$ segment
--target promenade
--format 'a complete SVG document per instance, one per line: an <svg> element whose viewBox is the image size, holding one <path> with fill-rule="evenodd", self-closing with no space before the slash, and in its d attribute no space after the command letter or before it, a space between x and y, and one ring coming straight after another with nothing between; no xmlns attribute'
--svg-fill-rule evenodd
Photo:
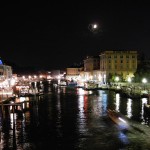
<svg viewBox="0 0 150 150"><path fill-rule="evenodd" d="M86 90L91 90L102 89L113 90L117 92L119 92L123 95L127 97L133 98L148 97L149 99L150 95L150 85L149 83L145 84L139 83L134 83L118 82L112 82L109 84L100 84L97 82L87 82L86 85L87 86L83 88Z"/></svg>

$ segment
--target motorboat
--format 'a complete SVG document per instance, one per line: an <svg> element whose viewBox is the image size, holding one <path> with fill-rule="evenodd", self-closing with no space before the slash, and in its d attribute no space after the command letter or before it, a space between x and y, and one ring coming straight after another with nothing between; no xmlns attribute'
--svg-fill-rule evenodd
<svg viewBox="0 0 150 150"><path fill-rule="evenodd" d="M125 130L129 129L129 123L128 123L126 118L120 113L114 110L109 109L108 108L107 113L109 117L113 122L117 124L120 129L122 130L126 129Z"/></svg>
<svg viewBox="0 0 150 150"><path fill-rule="evenodd" d="M67 87L68 88L76 88L77 86L77 82L76 82L72 80L68 82Z"/></svg>

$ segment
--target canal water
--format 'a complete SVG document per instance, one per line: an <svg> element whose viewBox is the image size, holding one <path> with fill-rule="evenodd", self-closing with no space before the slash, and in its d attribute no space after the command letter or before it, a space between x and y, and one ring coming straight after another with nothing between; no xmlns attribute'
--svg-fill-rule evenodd
<svg viewBox="0 0 150 150"><path fill-rule="evenodd" d="M124 98L120 96L120 94L113 91L106 90L86 91L81 88L75 89L69 89L65 87L59 87L55 86L53 87L49 87L49 90L45 94L40 96L26 97L16 98L16 101L24 101L23 109L24 109L23 113L20 111L14 112L12 111L9 116L2 119L2 116L0 116L1 126L0 138L1 141L0 146L0 150L71 150L124 150L128 149L133 150L146 150L150 149L150 133L149 118L145 117L143 109L143 104L147 102L147 98L135 99ZM126 132L120 129L118 125L113 122L110 119L107 114L107 108L115 109L123 114L127 120L131 128Z"/></svg>

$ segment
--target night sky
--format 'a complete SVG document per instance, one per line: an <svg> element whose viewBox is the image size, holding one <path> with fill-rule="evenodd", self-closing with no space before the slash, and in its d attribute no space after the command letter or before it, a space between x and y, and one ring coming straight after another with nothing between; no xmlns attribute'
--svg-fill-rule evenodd
<svg viewBox="0 0 150 150"><path fill-rule="evenodd" d="M6 59L19 65L28 66L35 66L48 69L62 69L70 66L73 64L82 62L85 57L89 55L99 55L102 50L136 50L144 52L148 56L150 52L150 4L143 1L135 1L121 0L111 1L105 0L107 1L98 1L98 3L93 1L89 2L74 1L66 2L51 2L27 3L26 1L22 2L5 4L1 5L0 14L0 56L2 59ZM94 32L91 28L91 24L97 23L99 28Z"/></svg>

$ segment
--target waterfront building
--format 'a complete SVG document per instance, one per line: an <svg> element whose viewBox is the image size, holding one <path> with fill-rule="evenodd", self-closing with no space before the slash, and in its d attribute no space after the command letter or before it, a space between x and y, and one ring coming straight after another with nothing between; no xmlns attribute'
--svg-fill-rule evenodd
<svg viewBox="0 0 150 150"><path fill-rule="evenodd" d="M110 77L110 76L114 75L118 76L117 75L121 76L124 81L128 81L127 80L130 76L130 78L134 77L134 73L136 72L137 68L137 51L133 50L134 51L122 50L107 50L102 52L101 52L99 56L100 56L100 70L102 79L104 83L107 82Z"/></svg>
<svg viewBox="0 0 150 150"><path fill-rule="evenodd" d="M3 88L7 88L11 86L12 76L13 76L12 71L12 67L7 65L3 64L2 60L0 60L0 87Z"/></svg>
<svg viewBox="0 0 150 150"><path fill-rule="evenodd" d="M84 58L84 72L85 80L92 81L99 81L100 79L100 62L99 64L100 60L99 56L87 56L85 60Z"/></svg>
<svg viewBox="0 0 150 150"><path fill-rule="evenodd" d="M109 82L110 78L119 76L121 78L118 80L122 81L128 81L128 79L134 77L134 73L136 72L138 63L138 55L137 51L133 50L127 51L129 50L105 50L107 51L102 51L99 56L87 56L83 61L83 65L82 67L78 66L72 66L66 69L66 79L71 80L71 79L78 80L85 82L90 81L95 82L99 84L105 84Z"/></svg>
<svg viewBox="0 0 150 150"><path fill-rule="evenodd" d="M70 80L74 80L77 81L80 76L80 72L84 71L83 70L83 65L79 65L81 64L77 65L76 64L71 66L67 68L66 69L66 79L72 81Z"/></svg>

